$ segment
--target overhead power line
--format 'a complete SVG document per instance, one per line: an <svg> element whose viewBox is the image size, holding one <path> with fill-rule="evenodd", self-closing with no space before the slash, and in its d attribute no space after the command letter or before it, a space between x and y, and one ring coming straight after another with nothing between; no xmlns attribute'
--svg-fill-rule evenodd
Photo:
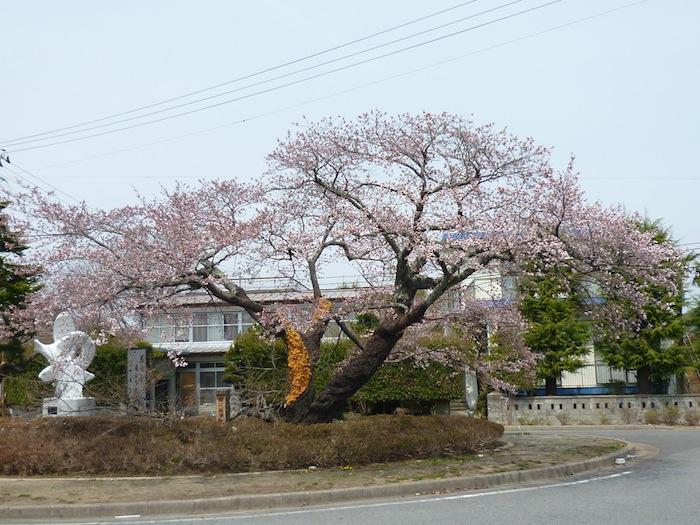
<svg viewBox="0 0 700 525"><path fill-rule="evenodd" d="M315 64L281 74L276 76L251 83L229 90L148 112L108 122L104 122L88 127L83 127L62 133L52 134L41 138L6 142L4 146L15 147L78 134L115 125L169 112L184 107L190 106L263 85L269 84L275 81L290 77L328 65L332 64L404 41L448 27L513 5L525 0L511 0L511 1L483 11L424 30L386 42Z"/></svg>
<svg viewBox="0 0 700 525"><path fill-rule="evenodd" d="M87 135L68 139L11 150L12 153L38 149L79 141L132 129L172 119L246 99L325 76L407 51L462 34L531 12L562 2L564 0L551 0L551 1L485 22L454 32L363 60L276 86L190 110L181 112L151 120Z"/></svg>
<svg viewBox="0 0 700 525"><path fill-rule="evenodd" d="M117 113L59 128L11 139L2 143L9 144L23 140L51 134L123 116L193 96L271 72L327 54L353 45L403 28L440 15L477 2L478 0L469 0L429 14L347 42L324 49L305 56L282 63L229 80L180 95L131 109Z"/></svg>
<svg viewBox="0 0 700 525"><path fill-rule="evenodd" d="M266 112L253 115L230 122L207 128L158 140L109 151L99 154L71 160L66 162L56 163L35 168L35 170L42 170L65 166L106 157L149 147L198 135L241 124L294 109L321 101L340 96L369 87L445 65L472 56L527 40L562 29L576 25L645 3L649 0L637 0L637 1L599 12L542 30L528 34L440 61L368 82L338 91Z"/></svg>
<svg viewBox="0 0 700 525"><path fill-rule="evenodd" d="M56 186L19 165L15 162L12 163L3 165L3 168L13 175L18 182L22 180L48 193L46 189L38 185L37 182L32 182L26 178L29 177L51 189L53 191L64 196L73 201L82 205L82 201L75 197L67 193ZM56 197L65 204L71 205L60 197ZM21 171L24 175L17 173L14 168Z"/></svg>

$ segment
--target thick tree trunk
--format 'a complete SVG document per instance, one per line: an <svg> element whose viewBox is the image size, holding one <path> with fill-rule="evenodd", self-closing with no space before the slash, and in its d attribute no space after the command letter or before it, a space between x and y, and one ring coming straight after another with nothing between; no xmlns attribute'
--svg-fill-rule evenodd
<svg viewBox="0 0 700 525"><path fill-rule="evenodd" d="M314 366L319 357L321 340L326 327L326 323L320 323L310 331L301 335L306 350L309 354L310 360L312 364L311 369L311 376L309 386L299 398L292 404L284 407L282 411L282 415L287 422L298 423L302 422L308 413L316 395L313 379Z"/></svg>
<svg viewBox="0 0 700 525"><path fill-rule="evenodd" d="M644 366L637 369L637 382L639 390L639 394L651 394L651 377L650 379L651 370L649 366Z"/></svg>
<svg viewBox="0 0 700 525"><path fill-rule="evenodd" d="M550 396L555 396L557 389L557 376L553 376L545 378L545 395Z"/></svg>
<svg viewBox="0 0 700 525"><path fill-rule="evenodd" d="M306 414L299 421L305 423L316 423L329 422L340 417L348 399L367 382L386 359L400 337L402 332L398 333L377 329L366 343L364 350L353 357L334 375L326 386L311 403Z"/></svg>
<svg viewBox="0 0 700 525"><path fill-rule="evenodd" d="M283 414L282 412L285 421L292 423L298 423L302 422L308 413L315 396L315 390L313 382L313 374L312 379L308 389L292 404L283 408Z"/></svg>
<svg viewBox="0 0 700 525"><path fill-rule="evenodd" d="M402 336L406 328L422 320L430 302L422 302L395 319L382 322L363 345L358 353L347 360L310 404L304 415L303 404L294 413L294 421L308 424L328 422L340 418L349 398L367 382L386 359ZM321 338L327 324L317 324L313 332L302 335L306 344L316 349L320 348Z"/></svg>

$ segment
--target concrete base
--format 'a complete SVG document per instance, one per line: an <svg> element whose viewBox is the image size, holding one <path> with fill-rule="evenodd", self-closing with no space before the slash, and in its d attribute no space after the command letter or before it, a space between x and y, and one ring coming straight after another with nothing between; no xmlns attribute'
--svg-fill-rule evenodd
<svg viewBox="0 0 700 525"><path fill-rule="evenodd" d="M70 416L94 416L96 413L96 403L95 398L61 399L56 398L45 398L43 402L42 411L42 417Z"/></svg>

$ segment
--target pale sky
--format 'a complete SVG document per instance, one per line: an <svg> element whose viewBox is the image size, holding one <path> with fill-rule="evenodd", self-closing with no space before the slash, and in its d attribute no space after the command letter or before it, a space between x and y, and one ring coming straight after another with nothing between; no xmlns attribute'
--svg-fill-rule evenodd
<svg viewBox="0 0 700 525"><path fill-rule="evenodd" d="M388 80L393 77L628 4L634 0L567 0L379 60L299 84L160 123L71 143L14 153L18 149L47 141L13 147L2 141L96 119L214 85L323 50L459 4L460 0L408 1L225 1L121 0L117 2L0 0L0 143L18 165L94 207L112 207L134 201L136 191L149 196L178 179L194 182L197 178L260 178L265 156L293 122L333 115L351 116L374 108L390 112L447 111L490 122L554 148L556 165L563 166L570 152L575 154L587 196L663 219L683 243L700 243L697 224L700 183L697 159L700 140L700 2L691 0L650 0L577 24ZM229 90L504 5L510 0L479 0L443 14L299 64L220 89ZM547 3L543 0L525 0L475 18L356 57L223 97L229 99L367 58ZM248 118L245 122L145 147L132 148Z"/></svg>

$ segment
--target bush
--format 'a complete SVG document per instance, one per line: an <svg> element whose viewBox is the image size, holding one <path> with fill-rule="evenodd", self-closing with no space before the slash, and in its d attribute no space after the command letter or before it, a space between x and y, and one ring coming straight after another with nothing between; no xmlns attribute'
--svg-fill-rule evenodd
<svg viewBox="0 0 700 525"><path fill-rule="evenodd" d="M661 420L667 425L675 425L679 423L680 417L680 411L678 407L669 405L664 407L661 414Z"/></svg>
<svg viewBox="0 0 700 525"><path fill-rule="evenodd" d="M124 417L62 418L45 418L32 421L7 419L0 428L0 475L73 475L77 474L166 475L188 473L240 472L304 468L310 466L329 467L434 457L446 457L471 453L502 435L503 427L495 423L478 419L444 416L370 416L335 423L312 425L299 425L284 423L267 423L251 417L221 425L211 418L161 419Z"/></svg>
<svg viewBox="0 0 700 525"><path fill-rule="evenodd" d="M357 399L369 402L396 401L437 401L461 398L463 394L463 379L461 374L456 372L453 368L437 363L432 363L424 367L419 367L411 362L384 363L366 385L361 388L356 395Z"/></svg>
<svg viewBox="0 0 700 525"><path fill-rule="evenodd" d="M391 411L398 405L408 405L415 410L430 412L431 403L460 398L464 395L462 371L436 362L421 367L409 360L400 362L382 364L375 374L351 399L351 403L378 406L387 405ZM238 337L235 343L226 355L225 379L236 386L242 398L246 400L262 400L266 406L281 405L287 388L286 348L281 341L272 342L265 338L260 330L255 327ZM338 366L347 356L354 344L349 340L342 339L333 343L323 343L314 370L313 382L317 391L323 388L330 379Z"/></svg>
<svg viewBox="0 0 700 525"><path fill-rule="evenodd" d="M700 422L700 411L692 409L694 410L689 410L685 412L684 418L687 424L691 426L697 426Z"/></svg>
<svg viewBox="0 0 700 525"><path fill-rule="evenodd" d="M654 409L649 409L651 410L646 411L644 415L644 419L647 424L655 425L658 424L658 423L660 419L660 415L658 411Z"/></svg>
<svg viewBox="0 0 700 525"><path fill-rule="evenodd" d="M624 407L620 410L621 418L626 424L630 424L634 423L638 420L639 416L639 410L635 408L628 407Z"/></svg>
<svg viewBox="0 0 700 525"><path fill-rule="evenodd" d="M12 406L25 407L29 408L34 407L40 407L43 398L53 396L54 388L50 384L42 382L38 377L39 372L46 366L45 362L36 359L29 363L22 372L9 375L5 378L6 400L7 405Z"/></svg>
<svg viewBox="0 0 700 525"><path fill-rule="evenodd" d="M117 405L126 399L127 362L128 348L114 340L110 340L105 344L97 347L94 359L88 369L96 376L93 380L85 385L84 391L86 396L95 397L100 405Z"/></svg>
<svg viewBox="0 0 700 525"><path fill-rule="evenodd" d="M571 414L570 414L566 412L562 412L557 414L555 416L559 421L562 426L569 425L571 422Z"/></svg>
<svg viewBox="0 0 700 525"><path fill-rule="evenodd" d="M272 342L263 336L262 331L259 327L255 326L239 336L224 357L225 363L224 380L234 385L240 398L251 404L268 406L283 405L287 384L287 354L285 346L281 340Z"/></svg>

